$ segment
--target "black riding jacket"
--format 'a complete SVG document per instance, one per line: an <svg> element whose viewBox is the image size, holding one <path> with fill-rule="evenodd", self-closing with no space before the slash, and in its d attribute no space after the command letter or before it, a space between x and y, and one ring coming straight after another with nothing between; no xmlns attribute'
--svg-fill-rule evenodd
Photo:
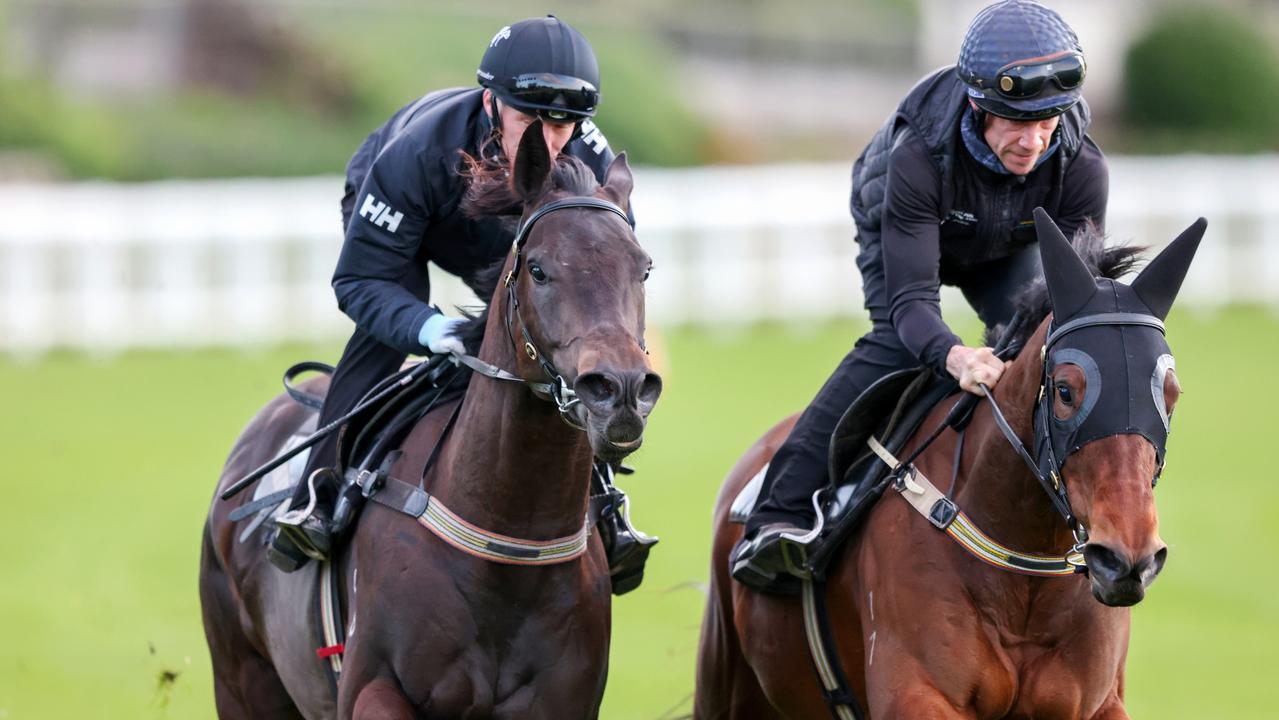
<svg viewBox="0 0 1279 720"><path fill-rule="evenodd" d="M425 349L418 340L422 325L439 311L400 284L410 268L429 262L466 279L500 259L514 239L510 226L495 219L470 220L458 209L466 184L460 173L463 152L478 158L482 142L492 133L492 124L482 105L482 88L458 88L433 92L403 107L367 138L348 163L343 208L346 236L332 281L339 307L362 329L379 341L406 354L421 354ZM601 181L614 156L604 136L589 119L562 151L585 162Z"/></svg>
<svg viewBox="0 0 1279 720"><path fill-rule="evenodd" d="M1090 116L1083 100L1062 116L1054 136L1058 149L1027 176L1004 175L990 170L973 158L960 137L960 121L968 103L965 86L950 66L921 79L859 157L853 169L851 207L861 248L858 263L864 273L882 273L883 298L872 298L868 281L867 306L874 321L891 321L903 343L921 362L943 375L949 347L962 342L942 320L939 308L939 285L953 283L985 263L1007 257L1036 241L1032 212L1035 207L1044 206L1068 237L1089 221L1103 227L1108 194L1108 169L1101 151L1086 134Z"/></svg>

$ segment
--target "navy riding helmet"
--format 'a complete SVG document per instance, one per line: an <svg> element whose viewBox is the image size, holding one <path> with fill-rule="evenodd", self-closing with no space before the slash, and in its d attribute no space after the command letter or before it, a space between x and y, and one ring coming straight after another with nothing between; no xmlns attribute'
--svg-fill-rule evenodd
<svg viewBox="0 0 1279 720"><path fill-rule="evenodd" d="M1076 34L1057 12L1031 0L1003 0L980 11L970 25L962 43L957 68L958 76L968 85L968 95L979 108L994 115L1016 120L1038 120L1060 115L1079 101L1086 70L1085 58Z"/></svg>
<svg viewBox="0 0 1279 720"><path fill-rule="evenodd" d="M579 121L594 116L600 100L600 80L597 60L591 45L579 31L555 17L549 16L524 20L502 28L493 37L484 54L477 72L478 82L506 104L529 114L560 122Z"/></svg>

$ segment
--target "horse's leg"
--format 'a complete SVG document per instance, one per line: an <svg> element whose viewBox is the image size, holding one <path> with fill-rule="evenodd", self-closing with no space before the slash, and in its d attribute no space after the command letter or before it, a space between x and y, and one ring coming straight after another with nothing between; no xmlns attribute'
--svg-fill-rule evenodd
<svg viewBox="0 0 1279 720"><path fill-rule="evenodd" d="M726 481L716 508L709 591L702 624L696 680L693 717L699 720L762 720L780 717L767 698L754 671L744 655L735 617L733 583L728 571L728 556L742 534L742 527L728 523L728 506L740 488L765 460L754 460L749 450L746 457L750 459L747 468L735 468Z"/></svg>
<svg viewBox="0 0 1279 720"><path fill-rule="evenodd" d="M213 667L216 709L220 718L302 718L271 662L259 653L243 630L240 619L242 610L225 571L217 559L209 531L206 525L204 548L201 561L200 586L203 619Z"/></svg>
<svg viewBox="0 0 1279 720"><path fill-rule="evenodd" d="M870 716L878 720L975 720L977 716L975 710L971 708L956 709L941 693L931 686L915 683L913 686L890 693L881 693L877 698L874 694L870 699Z"/></svg>
<svg viewBox="0 0 1279 720"><path fill-rule="evenodd" d="M1097 713L1092 716L1091 720L1129 720L1130 717L1125 708L1122 701L1117 697L1112 697L1101 707Z"/></svg>
<svg viewBox="0 0 1279 720"><path fill-rule="evenodd" d="M412 720L417 717L416 712L395 682L384 677L377 677L360 689L355 700L352 716L353 720Z"/></svg>
<svg viewBox="0 0 1279 720"><path fill-rule="evenodd" d="M741 651L731 614L732 608L731 588L721 587L717 581L718 571L712 581L703 623L699 653L693 718L697 720L752 720L778 717L766 697L754 673Z"/></svg>

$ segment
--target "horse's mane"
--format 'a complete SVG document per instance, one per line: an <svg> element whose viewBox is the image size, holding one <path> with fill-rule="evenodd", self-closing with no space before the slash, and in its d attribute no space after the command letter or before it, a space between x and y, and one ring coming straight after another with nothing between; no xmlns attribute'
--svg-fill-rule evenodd
<svg viewBox="0 0 1279 720"><path fill-rule="evenodd" d="M460 207L467 216L474 219L492 217L509 222L514 233L514 224L522 212L524 202L513 185L508 165L501 156L480 160L464 153L462 174L469 182ZM468 354L476 355L483 339L489 309L507 258L502 257L490 266L479 271L465 281L485 305L479 313L461 310L468 320L454 333L462 341ZM553 192L564 192L572 195L593 196L600 186L594 172L577 158L561 153L556 159L542 193L542 198Z"/></svg>
<svg viewBox="0 0 1279 720"><path fill-rule="evenodd" d="M1129 245L1118 245L1106 247L1107 236L1090 222L1074 234L1072 245L1094 276L1115 279L1135 270L1141 261L1141 254L1147 249L1143 246ZM1014 300L1014 309L1020 316L1022 321L1012 344L1023 347L1051 311L1046 283L1042 272L1022 289ZM1001 324L986 330L983 344L993 347L998 341L1006 326Z"/></svg>

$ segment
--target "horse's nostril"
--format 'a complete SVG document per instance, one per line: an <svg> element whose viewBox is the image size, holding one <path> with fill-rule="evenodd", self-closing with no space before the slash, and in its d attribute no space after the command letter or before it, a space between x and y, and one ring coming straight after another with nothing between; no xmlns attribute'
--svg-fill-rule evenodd
<svg viewBox="0 0 1279 720"><path fill-rule="evenodd" d="M1129 563L1107 547L1096 544L1090 544L1083 550L1088 570L1105 581L1116 582L1127 576L1132 568Z"/></svg>
<svg viewBox="0 0 1279 720"><path fill-rule="evenodd" d="M1162 570L1167 556L1167 547L1160 549L1155 553L1139 562L1133 570L1133 574L1136 579L1144 584L1148 584L1154 580Z"/></svg>
<svg viewBox="0 0 1279 720"><path fill-rule="evenodd" d="M659 375L650 372L644 374L643 380L641 381L637 395L637 399L642 403L650 405L655 404L662 391L662 381Z"/></svg>
<svg viewBox="0 0 1279 720"><path fill-rule="evenodd" d="M594 405L605 405L614 403L619 391L619 385L601 373L589 373L578 378L574 388L577 393L586 403Z"/></svg>

